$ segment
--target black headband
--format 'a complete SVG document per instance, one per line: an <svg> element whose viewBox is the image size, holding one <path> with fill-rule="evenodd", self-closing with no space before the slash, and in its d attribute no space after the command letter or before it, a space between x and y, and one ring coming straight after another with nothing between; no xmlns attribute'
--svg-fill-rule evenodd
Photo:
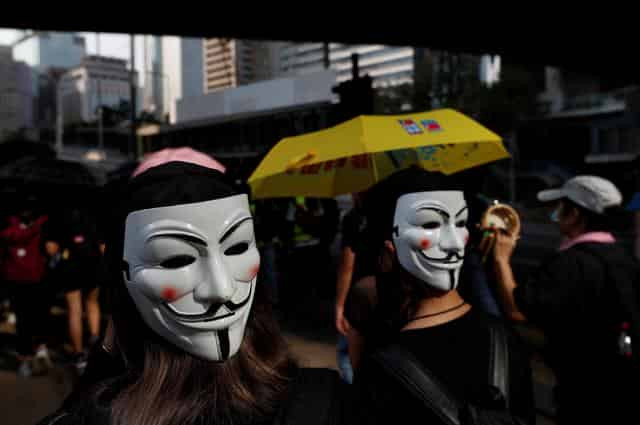
<svg viewBox="0 0 640 425"><path fill-rule="evenodd" d="M138 210L201 202L228 197L242 193L226 175L217 170L186 162L173 161L149 169L134 178L124 187L122 204L127 214Z"/></svg>
<svg viewBox="0 0 640 425"><path fill-rule="evenodd" d="M122 259L122 253L124 241L124 233L126 217L134 211L178 205L202 202L224 198L244 193L229 177L217 170L186 162L172 161L149 169L133 178L121 187L109 194L110 210L107 235L107 245L111 264L118 267Z"/></svg>

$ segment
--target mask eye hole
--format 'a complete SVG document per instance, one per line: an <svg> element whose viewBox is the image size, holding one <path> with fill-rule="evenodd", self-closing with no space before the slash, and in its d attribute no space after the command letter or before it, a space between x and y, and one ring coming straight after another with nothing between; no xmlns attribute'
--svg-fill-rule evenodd
<svg viewBox="0 0 640 425"><path fill-rule="evenodd" d="M425 223L421 226L425 229L432 230L440 228L441 224L440 222L434 221L430 221Z"/></svg>
<svg viewBox="0 0 640 425"><path fill-rule="evenodd" d="M460 228L463 228L467 226L467 220L460 220L456 222L456 226Z"/></svg>
<svg viewBox="0 0 640 425"><path fill-rule="evenodd" d="M242 242L235 244L225 250L224 253L225 255L230 256L239 255L244 253L248 250L249 246L250 245L246 242Z"/></svg>
<svg viewBox="0 0 640 425"><path fill-rule="evenodd" d="M195 257L188 255L178 255L165 260L160 263L160 266L171 269L175 269L179 268L184 267L191 264L195 261Z"/></svg>

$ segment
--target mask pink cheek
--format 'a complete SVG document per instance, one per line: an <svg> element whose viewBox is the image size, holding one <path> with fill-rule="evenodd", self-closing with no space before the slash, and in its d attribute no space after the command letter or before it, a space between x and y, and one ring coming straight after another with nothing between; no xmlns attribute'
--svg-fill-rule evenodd
<svg viewBox="0 0 640 425"><path fill-rule="evenodd" d="M466 234L464 237L464 242L465 246L468 244L469 240L469 234Z"/></svg>
<svg viewBox="0 0 640 425"><path fill-rule="evenodd" d="M420 247L422 250L426 250L430 248L431 244L431 242L430 240L425 238L420 240Z"/></svg>
<svg viewBox="0 0 640 425"><path fill-rule="evenodd" d="M161 295L164 300L168 302L176 301L177 297L177 291L174 287L170 286L167 286L162 290Z"/></svg>
<svg viewBox="0 0 640 425"><path fill-rule="evenodd" d="M251 268L249 273L250 277L250 280L254 279L257 275L260 269L260 262L252 267Z"/></svg>

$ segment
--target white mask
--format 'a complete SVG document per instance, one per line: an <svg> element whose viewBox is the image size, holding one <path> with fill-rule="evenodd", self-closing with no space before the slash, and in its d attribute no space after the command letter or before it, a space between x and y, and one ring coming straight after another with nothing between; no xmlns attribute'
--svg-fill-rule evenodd
<svg viewBox="0 0 640 425"><path fill-rule="evenodd" d="M246 195L236 195L230 197L197 203L147 209L133 212L126 219L124 251L124 259L128 265L128 271L125 275L126 286L145 322L158 334L176 346L196 356L213 361L222 361L234 355L241 345L253 299L260 259L255 240L252 220Z"/></svg>
<svg viewBox="0 0 640 425"><path fill-rule="evenodd" d="M397 201L394 219L393 243L396 249L398 259L402 267L419 280L436 289L443 291L453 290L457 287L460 269L463 262L464 251L469 235L466 226L468 215L466 203L462 191L429 191L402 195Z"/></svg>

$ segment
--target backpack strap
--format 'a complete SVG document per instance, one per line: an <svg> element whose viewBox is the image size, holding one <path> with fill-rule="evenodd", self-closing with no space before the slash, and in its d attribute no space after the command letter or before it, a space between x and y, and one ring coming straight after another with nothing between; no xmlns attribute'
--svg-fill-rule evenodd
<svg viewBox="0 0 640 425"><path fill-rule="evenodd" d="M446 425L459 425L461 416L466 408L462 403L449 393L448 389L421 363L417 360L413 354L397 343L376 351L372 356L373 360L389 375L399 383L415 397L423 402L426 407L440 418ZM490 402L498 408L508 409L510 405L509 400L509 357L508 334L505 324L499 320L489 320L489 357L488 378Z"/></svg>
<svg viewBox="0 0 640 425"><path fill-rule="evenodd" d="M450 425L460 425L460 414L462 407L460 402L451 395L442 383L407 350L400 345L394 344L376 351L371 358L390 376L398 382L431 411L440 418L443 424Z"/></svg>
<svg viewBox="0 0 640 425"><path fill-rule="evenodd" d="M502 404L504 408L509 409L510 405L509 389L510 373L510 367L508 343L508 334L504 321L491 319L489 323L489 385L492 392L491 396L492 402Z"/></svg>

